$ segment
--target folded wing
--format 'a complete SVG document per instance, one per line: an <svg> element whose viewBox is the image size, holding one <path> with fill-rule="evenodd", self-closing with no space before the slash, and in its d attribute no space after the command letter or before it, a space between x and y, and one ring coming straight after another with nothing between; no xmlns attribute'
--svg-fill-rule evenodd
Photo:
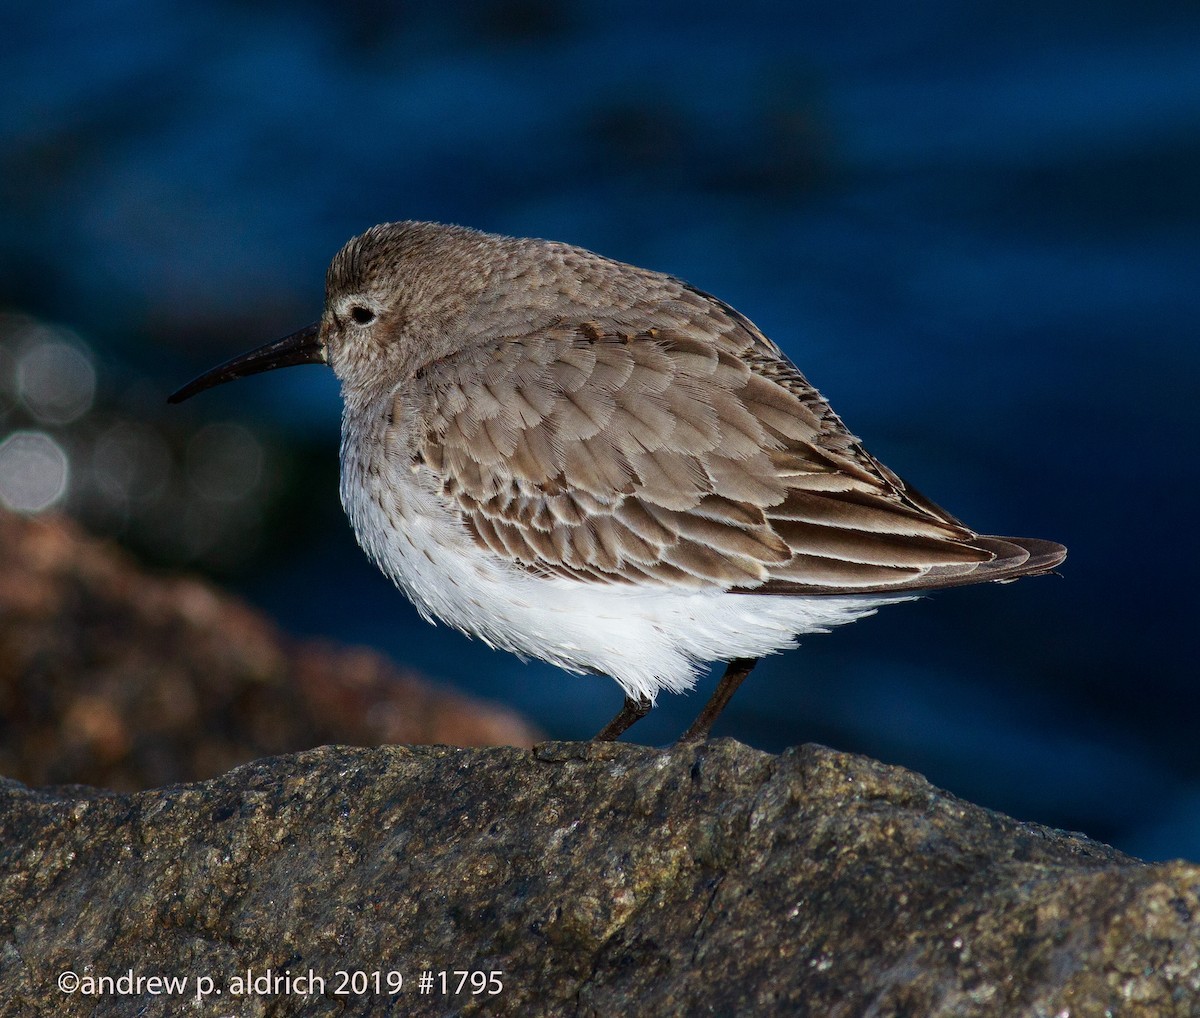
<svg viewBox="0 0 1200 1018"><path fill-rule="evenodd" d="M778 594L833 594L908 591L1011 578L1048 571L1064 559L1066 550L1052 542L980 536L911 488L868 454L791 362L745 318L715 299L682 285L663 327L630 328L618 312L555 325L534 335L503 337L427 366L406 384L403 398L417 400L427 429L415 438L422 468L433 471L443 496L481 546L533 573L607 584L644 583Z"/></svg>

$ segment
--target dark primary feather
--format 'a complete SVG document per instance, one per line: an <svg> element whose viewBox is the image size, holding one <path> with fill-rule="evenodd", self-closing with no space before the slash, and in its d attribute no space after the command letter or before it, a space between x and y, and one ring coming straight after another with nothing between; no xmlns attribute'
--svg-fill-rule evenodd
<svg viewBox="0 0 1200 1018"><path fill-rule="evenodd" d="M416 441L421 460L481 546L538 574L602 583L645 583L778 594L824 594L911 591L1022 576L1050 570L1065 557L1065 549L1050 542L980 536L910 487L867 453L796 367L743 316L706 293L677 285L668 313L645 316L659 326L631 326L628 311L596 311L527 335L506 335L463 349L417 372L396 399L415 400L427 425Z"/></svg>

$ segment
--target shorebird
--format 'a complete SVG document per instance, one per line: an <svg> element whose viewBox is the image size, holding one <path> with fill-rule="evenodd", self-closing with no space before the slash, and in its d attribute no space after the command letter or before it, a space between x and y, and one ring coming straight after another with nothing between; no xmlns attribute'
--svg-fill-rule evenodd
<svg viewBox="0 0 1200 1018"><path fill-rule="evenodd" d="M328 363L339 380L343 402L340 497L361 547L430 621L439 620L495 646L573 671L607 673L624 690L624 705L596 739L613 740L650 710L659 691L688 691L707 662L728 661L724 677L683 740L700 741L760 657L928 590L1051 572L1067 551L1051 541L981 535L912 488L869 453L779 347L730 305L674 277L621 263L565 243L497 236L439 223L401 222L379 225L346 243L329 266L321 321L210 370L169 397L173 403L235 378L298 363Z"/></svg>

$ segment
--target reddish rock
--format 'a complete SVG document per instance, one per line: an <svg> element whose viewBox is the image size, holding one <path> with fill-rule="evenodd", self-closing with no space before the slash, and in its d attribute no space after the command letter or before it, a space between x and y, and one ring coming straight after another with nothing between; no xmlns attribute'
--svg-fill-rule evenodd
<svg viewBox="0 0 1200 1018"><path fill-rule="evenodd" d="M0 773L30 784L77 783L129 790L212 777L250 759L324 744L444 743L465 746L531 746L539 734L512 711L433 686L372 651L287 639L259 612L197 579L149 574L115 546L87 536L63 518L26 519L0 510Z"/></svg>

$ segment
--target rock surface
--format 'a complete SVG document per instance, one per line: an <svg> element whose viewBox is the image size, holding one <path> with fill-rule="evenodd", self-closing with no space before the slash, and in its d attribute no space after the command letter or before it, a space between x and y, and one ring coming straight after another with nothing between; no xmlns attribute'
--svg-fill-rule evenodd
<svg viewBox="0 0 1200 1018"><path fill-rule="evenodd" d="M535 749L327 748L253 763L209 782L130 795L0 784L0 1015L569 1015L1058 1016L1166 1016L1200 1014L1200 868L1181 863L1148 866L1085 838L1015 821L955 799L910 772L810 745L771 757L730 741L663 751L627 745L547 744ZM83 979L168 976L187 980L181 994L121 993L119 987L63 992L56 983L68 971ZM498 994L443 991L440 975L423 995L419 977L423 971L500 973ZM264 992L263 976L292 976L291 989L322 989L308 974L325 978L324 993ZM399 993L388 994L388 972L404 976ZM357 985L337 972L367 973ZM200 978L209 995L194 1001Z"/></svg>
<svg viewBox="0 0 1200 1018"><path fill-rule="evenodd" d="M158 576L136 566L129 557L61 519L28 519L0 510L0 773L32 784L81 783L131 790L211 777L255 758L331 742L358 744L427 743L531 746L537 731L510 710L435 688L373 652L285 639L261 614L198 579Z"/></svg>

